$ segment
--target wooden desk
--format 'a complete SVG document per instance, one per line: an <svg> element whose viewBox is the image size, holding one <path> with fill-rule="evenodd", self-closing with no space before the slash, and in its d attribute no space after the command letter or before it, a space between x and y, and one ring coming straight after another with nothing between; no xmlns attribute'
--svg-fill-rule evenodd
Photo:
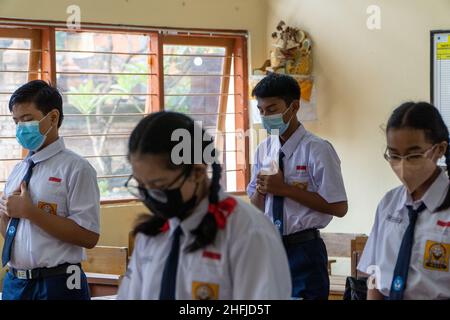
<svg viewBox="0 0 450 320"><path fill-rule="evenodd" d="M87 279L91 295L91 297L112 296L117 294L118 288L120 283L121 277L120 275L107 274L93 273L86 272Z"/></svg>
<svg viewBox="0 0 450 320"><path fill-rule="evenodd" d="M328 274L331 275L332 271L332 264L337 262L337 260L335 259L328 259Z"/></svg>
<svg viewBox="0 0 450 320"><path fill-rule="evenodd" d="M329 300L343 300L343 296L345 291L345 285L347 276L341 276L334 275L330 276L330 289Z"/></svg>

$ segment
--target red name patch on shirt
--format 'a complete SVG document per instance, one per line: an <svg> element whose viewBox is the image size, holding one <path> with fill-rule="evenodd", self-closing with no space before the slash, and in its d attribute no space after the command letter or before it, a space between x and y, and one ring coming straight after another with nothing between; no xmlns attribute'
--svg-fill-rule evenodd
<svg viewBox="0 0 450 320"><path fill-rule="evenodd" d="M61 182L62 180L62 179L54 177L50 177L49 180L49 181L54 182Z"/></svg>
<svg viewBox="0 0 450 320"><path fill-rule="evenodd" d="M302 171L306 172L307 170L307 166L297 166L296 169L298 171Z"/></svg>
<svg viewBox="0 0 450 320"><path fill-rule="evenodd" d="M221 255L220 253L216 253L208 251L204 251L203 253L203 257L208 258L215 260L219 260L221 259Z"/></svg>
<svg viewBox="0 0 450 320"><path fill-rule="evenodd" d="M438 226L445 227L450 227L450 221L445 221L439 220L437 223Z"/></svg>

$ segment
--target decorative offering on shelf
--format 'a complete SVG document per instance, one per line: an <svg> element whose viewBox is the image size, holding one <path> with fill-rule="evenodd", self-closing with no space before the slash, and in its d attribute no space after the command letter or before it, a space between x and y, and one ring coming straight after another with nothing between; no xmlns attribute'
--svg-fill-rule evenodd
<svg viewBox="0 0 450 320"><path fill-rule="evenodd" d="M269 72L303 75L310 75L312 71L312 57L311 53L312 49L312 42L308 34L304 31L294 27L287 26L284 21L280 21L276 28L276 31L272 33L273 45L272 43L273 48L270 53L270 59L266 60L262 67L254 70L254 74L265 74Z"/></svg>

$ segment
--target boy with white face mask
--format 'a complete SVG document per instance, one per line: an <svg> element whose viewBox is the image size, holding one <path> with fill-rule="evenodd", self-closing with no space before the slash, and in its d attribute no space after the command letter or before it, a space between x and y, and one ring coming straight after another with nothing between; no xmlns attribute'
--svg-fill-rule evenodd
<svg viewBox="0 0 450 320"><path fill-rule="evenodd" d="M300 88L296 80L289 76L278 74L269 74L252 90L257 99L263 125L271 136L259 145L256 152L251 181L246 190L253 204L262 210L265 214L278 228L288 256L292 279L292 297L307 299L329 299L328 257L324 242L320 237L319 229L326 227L334 216L343 217L347 211L347 199L340 167L340 160L331 144L307 131L297 119L297 113L300 107ZM278 168L267 170L265 164L269 160L277 164Z"/></svg>
<svg viewBox="0 0 450 320"><path fill-rule="evenodd" d="M450 279L449 266L450 244L450 206L449 177L436 163L445 155L447 170L450 170L449 132L438 110L427 102L418 103L408 102L397 108L390 117L387 127L387 149L384 156L403 185L388 192L378 205L375 221L369 238L358 266L361 272L372 274L369 283L368 299L388 299L392 300L413 299L450 299Z"/></svg>
<svg viewBox="0 0 450 320"><path fill-rule="evenodd" d="M62 138L57 134L63 119L62 98L57 89L39 79L28 83L16 90L10 98L9 107L16 125L16 138L23 148L29 150L29 155L14 168L6 183L4 192L0 198L0 232L5 240L2 249L2 266L8 266L9 271L3 282L2 298L6 300L89 299L90 295L86 278L80 266L85 254L83 248L91 248L96 245L99 237L99 193L95 169L82 157L66 149ZM70 287L69 276L76 276L79 287Z"/></svg>

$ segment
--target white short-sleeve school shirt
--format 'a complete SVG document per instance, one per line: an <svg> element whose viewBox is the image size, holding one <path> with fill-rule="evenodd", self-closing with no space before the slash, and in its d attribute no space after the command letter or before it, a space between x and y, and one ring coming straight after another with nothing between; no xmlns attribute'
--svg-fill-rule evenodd
<svg viewBox="0 0 450 320"><path fill-rule="evenodd" d="M280 150L285 154L283 161L285 182L311 192L317 193L329 203L348 201L341 172L340 160L331 143L316 136L301 125L282 146L277 136L270 136L259 145L255 153L251 180L247 188L247 192L250 197L256 192L256 179L259 172L271 167L271 163L275 162L278 168L278 158ZM331 215L321 213L311 209L289 198L285 198L283 214L284 219L283 234L286 235L312 228L321 229L327 226L332 219ZM265 200L265 215L273 221L273 195L267 194Z"/></svg>
<svg viewBox="0 0 450 320"><path fill-rule="evenodd" d="M427 208L419 214L416 224L411 259L406 286L403 299L450 299L450 274L449 267L450 245L450 208L439 212L435 211L442 203L447 193L449 186L449 179L444 171L442 172L428 190L421 200L414 202L404 186L399 187L388 192L378 205L374 224L358 266L359 271L373 275L377 278L377 288L385 297L389 296L394 271L401 243L409 222L407 205L411 205L416 209L423 202Z"/></svg>
<svg viewBox="0 0 450 320"><path fill-rule="evenodd" d="M153 237L140 234L136 236L134 251L126 274L121 283L118 294L118 300L154 300L159 299L163 270L172 245L172 236L175 229L180 225L183 232L180 241L180 252L176 280L176 289L175 296L177 300L214 299L291 299L291 281L287 257L278 233L274 226L253 206L239 199L233 213L228 217L225 229L219 229L214 243L194 252L186 252L186 247L194 241L195 237L191 234L192 230L196 229L207 212L208 206L208 199L203 199L189 217L180 222L176 217L169 220L170 229L166 232ZM221 191L219 198L223 199L229 196Z"/></svg>
<svg viewBox="0 0 450 320"><path fill-rule="evenodd" d="M42 209L48 214L53 214L70 219L82 227L92 232L99 233L99 217L100 197L96 172L89 162L73 152L65 148L63 137L32 155L31 159L35 164L29 185L29 191L34 205ZM84 248L58 240L26 219L21 219L14 239L11 259L8 266L18 269L31 269L41 267L53 267L63 263L80 263L85 257ZM4 193L8 196L18 189L28 169L28 164L25 160L16 165L8 179Z"/></svg>

